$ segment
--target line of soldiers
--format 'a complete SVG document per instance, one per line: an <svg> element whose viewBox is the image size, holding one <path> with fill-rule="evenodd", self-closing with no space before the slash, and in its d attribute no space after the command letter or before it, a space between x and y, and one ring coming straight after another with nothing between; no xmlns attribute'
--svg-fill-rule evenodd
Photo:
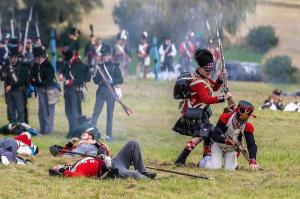
<svg viewBox="0 0 300 199"><path fill-rule="evenodd" d="M86 84L92 79L98 86L94 111L92 115L91 123L96 126L105 101L107 105L107 124L106 131L108 140L113 138L112 131L114 104L116 99L108 88L107 83L114 86L123 83L123 77L118 63L113 62L112 57L113 51L110 45L104 44L98 45L98 50L94 56L95 60L86 65L81 59L79 54L80 50L79 37L80 33L77 29L72 28L61 51L63 59L58 70L58 80L56 78L54 69L48 58L45 48L38 45L33 47L28 38L25 54L22 54L23 51L17 38L10 39L9 42L3 41L0 49L1 53L1 79L4 83L5 97L7 105L7 114L9 123L29 123L28 118L27 98L31 96L31 88L38 98L38 111L41 134L48 134L53 131L54 121L55 103L59 100L60 85L59 80L63 85L63 92L65 108L65 112L69 126L69 132L73 132L77 126L86 121L86 117L83 115L82 104L86 96L87 90ZM98 69L104 71L106 79L101 76Z"/></svg>

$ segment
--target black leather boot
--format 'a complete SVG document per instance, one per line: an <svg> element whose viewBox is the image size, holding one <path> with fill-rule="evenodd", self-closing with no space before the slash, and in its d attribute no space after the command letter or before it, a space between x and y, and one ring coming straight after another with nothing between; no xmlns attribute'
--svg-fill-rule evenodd
<svg viewBox="0 0 300 199"><path fill-rule="evenodd" d="M175 161L175 165L178 166L184 166L185 164L186 159L190 153L191 151L186 148L184 148Z"/></svg>

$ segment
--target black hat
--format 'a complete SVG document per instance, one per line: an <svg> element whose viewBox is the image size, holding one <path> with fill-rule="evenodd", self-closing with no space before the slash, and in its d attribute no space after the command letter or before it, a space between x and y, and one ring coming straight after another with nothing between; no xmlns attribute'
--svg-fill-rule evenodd
<svg viewBox="0 0 300 199"><path fill-rule="evenodd" d="M112 51L110 45L106 44L103 44L101 48L100 52L102 56L109 55L111 55Z"/></svg>
<svg viewBox="0 0 300 199"><path fill-rule="evenodd" d="M203 69L210 70L210 72L213 68L213 61L214 61L212 53L209 50L205 49L197 49L195 52L194 56L200 68L205 68Z"/></svg>
<svg viewBox="0 0 300 199"><path fill-rule="evenodd" d="M64 46L61 50L62 55L63 55L65 60L69 60L73 57L73 53L72 49L68 46Z"/></svg>
<svg viewBox="0 0 300 199"><path fill-rule="evenodd" d="M33 53L34 57L38 57L45 56L46 55L45 48L41 46L37 47L34 47L33 49Z"/></svg>
<svg viewBox="0 0 300 199"><path fill-rule="evenodd" d="M252 114L254 110L254 106L249 102L244 100L240 100L237 107L235 111L236 112L237 118L240 123L243 123L247 121L248 119Z"/></svg>

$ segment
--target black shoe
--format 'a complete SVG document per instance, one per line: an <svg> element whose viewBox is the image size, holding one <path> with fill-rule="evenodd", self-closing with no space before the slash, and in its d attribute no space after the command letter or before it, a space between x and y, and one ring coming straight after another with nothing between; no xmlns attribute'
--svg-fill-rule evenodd
<svg viewBox="0 0 300 199"><path fill-rule="evenodd" d="M144 171L146 172L142 172L142 174L151 179L154 179L156 177L156 173L148 172Z"/></svg>
<svg viewBox="0 0 300 199"><path fill-rule="evenodd" d="M49 148L50 153L54 156L58 156L60 154L60 150L58 150L62 147L55 145L51 146Z"/></svg>
<svg viewBox="0 0 300 199"><path fill-rule="evenodd" d="M63 174L58 171L54 169L49 168L49 170L48 171L50 176L62 176Z"/></svg>
<svg viewBox="0 0 300 199"><path fill-rule="evenodd" d="M186 159L190 153L191 151L186 148L184 148L177 158L174 163L176 166L183 167L185 164Z"/></svg>

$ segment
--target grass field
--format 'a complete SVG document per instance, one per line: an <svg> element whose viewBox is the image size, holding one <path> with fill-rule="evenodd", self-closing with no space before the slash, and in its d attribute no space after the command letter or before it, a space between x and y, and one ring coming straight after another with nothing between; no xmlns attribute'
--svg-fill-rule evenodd
<svg viewBox="0 0 300 199"><path fill-rule="evenodd" d="M177 109L177 102L172 99L173 82L155 82L151 80L144 80L138 81L128 77L123 88L125 102L133 109L134 114L128 118L120 106L116 105L114 121L114 134L116 140L108 144L113 155L117 152L127 140L133 139L138 140L141 145L145 164L173 170L215 177L216 181L209 181L173 175L159 172L156 181L146 180L137 181L132 179L124 180L103 180L79 178L73 179L65 179L48 176L48 168L58 163L75 162L71 159L62 159L51 156L47 147L53 144L63 144L68 140L64 139L67 129L67 124L62 100L57 104L55 116L55 131L51 136L36 137L32 140L40 146L41 152L38 156L33 158L33 164L24 166L12 165L6 166L0 165L0 198L4 199L19 198L190 198L300 198L300 158L299 147L300 140L299 131L300 127L299 118L299 113L294 113L263 111L255 110L257 118L252 120L256 130L255 132L258 148L258 163L264 168L264 172L252 172L247 169L247 164L241 157L238 162L242 168L235 172L227 172L222 170L210 171L197 168L196 164L201 156L201 147L197 147L190 156L186 168L177 168L173 166L173 162L185 143L187 137L175 134L171 130L172 126L179 116ZM257 108L275 86L287 91L297 90L297 85L270 85L263 83L253 83L229 82L235 100L244 99L250 100ZM84 114L91 116L95 98L95 85L89 84L89 97L83 105ZM37 99L30 99L30 122L32 126L38 128L37 109ZM7 123L6 116L6 108L2 96L0 102L0 125ZM213 106L213 116L211 120L215 122L225 104ZM103 130L106 114L102 113L100 120L99 129Z"/></svg>

